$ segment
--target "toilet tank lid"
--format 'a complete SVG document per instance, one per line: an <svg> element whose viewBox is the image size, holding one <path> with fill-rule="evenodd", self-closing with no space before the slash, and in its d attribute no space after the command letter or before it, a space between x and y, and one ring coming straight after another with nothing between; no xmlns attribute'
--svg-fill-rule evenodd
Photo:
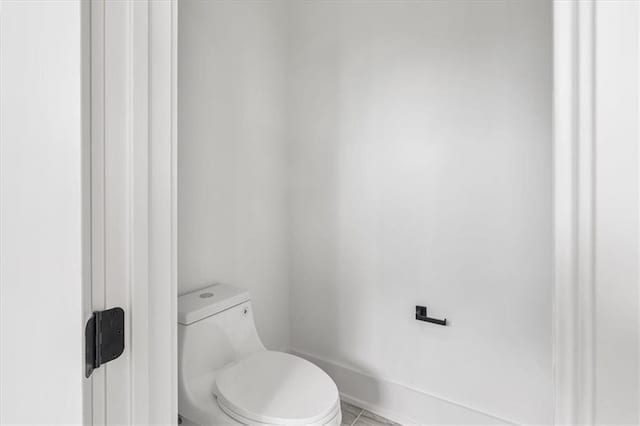
<svg viewBox="0 0 640 426"><path fill-rule="evenodd" d="M213 315L249 300L249 291L224 284L216 283L212 285L183 295L178 298L178 322L184 325L188 325L205 318Z"/></svg>

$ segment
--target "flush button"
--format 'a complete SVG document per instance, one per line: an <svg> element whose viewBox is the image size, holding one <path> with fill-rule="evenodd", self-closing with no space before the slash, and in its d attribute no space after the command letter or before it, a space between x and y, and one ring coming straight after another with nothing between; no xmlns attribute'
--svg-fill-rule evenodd
<svg viewBox="0 0 640 426"><path fill-rule="evenodd" d="M214 294L209 292L205 292L207 293L203 293L198 296L201 298L209 298L214 296Z"/></svg>

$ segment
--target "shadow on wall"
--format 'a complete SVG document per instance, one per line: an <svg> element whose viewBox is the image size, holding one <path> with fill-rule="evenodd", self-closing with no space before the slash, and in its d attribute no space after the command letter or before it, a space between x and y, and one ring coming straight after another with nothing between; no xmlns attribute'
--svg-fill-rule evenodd
<svg viewBox="0 0 640 426"><path fill-rule="evenodd" d="M320 48L336 43L339 37L336 33L324 31L325 25L336 26L335 9L310 5L314 10L313 15L297 14L289 30L299 35L300 43L311 43L320 49L298 49L288 59L287 115L288 119L287 148L289 176L300 177L289 181L289 256L291 287L291 299L311 305L293 307L291 313L292 352L318 365L334 379L342 396L375 405L381 401L381 391L375 378L378 374L360 355L374 347L366 335L354 332L375 324L376 319L365 309L373 293L368 285L375 281L375 256L358 249L357 242L367 238L367 229L375 219L375 212L364 210L368 198L366 182L356 180L362 171L367 177L367 165L360 160L357 146L345 147L343 143L356 136L343 123L355 114L344 100L346 89L342 78L344 54L340 49ZM365 219L358 227L343 218L355 215ZM341 356L325 353L325 348L335 348ZM352 187L344 188L344 180L352 182ZM352 282L350 286L339 285L346 280ZM348 322L354 327L343 327ZM361 373L354 377L353 371Z"/></svg>

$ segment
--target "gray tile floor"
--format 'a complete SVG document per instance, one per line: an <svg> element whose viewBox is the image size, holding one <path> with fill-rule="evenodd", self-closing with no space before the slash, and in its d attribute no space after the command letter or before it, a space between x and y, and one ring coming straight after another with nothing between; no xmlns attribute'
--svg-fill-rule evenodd
<svg viewBox="0 0 640 426"><path fill-rule="evenodd" d="M400 426L400 425L374 413L343 401L341 401L342 419L342 426L372 426L389 425Z"/></svg>

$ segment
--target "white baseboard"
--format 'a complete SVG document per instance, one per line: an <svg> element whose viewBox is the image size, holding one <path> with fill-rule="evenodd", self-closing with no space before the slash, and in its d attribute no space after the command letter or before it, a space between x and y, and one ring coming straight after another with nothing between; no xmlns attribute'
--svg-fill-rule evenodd
<svg viewBox="0 0 640 426"><path fill-rule="evenodd" d="M336 383L344 400L404 425L446 424L451 425L493 425L516 424L509 421L484 412L413 389L404 385L380 378L376 378L347 366L300 351L291 348L291 353L306 359L317 365L328 373Z"/></svg>

